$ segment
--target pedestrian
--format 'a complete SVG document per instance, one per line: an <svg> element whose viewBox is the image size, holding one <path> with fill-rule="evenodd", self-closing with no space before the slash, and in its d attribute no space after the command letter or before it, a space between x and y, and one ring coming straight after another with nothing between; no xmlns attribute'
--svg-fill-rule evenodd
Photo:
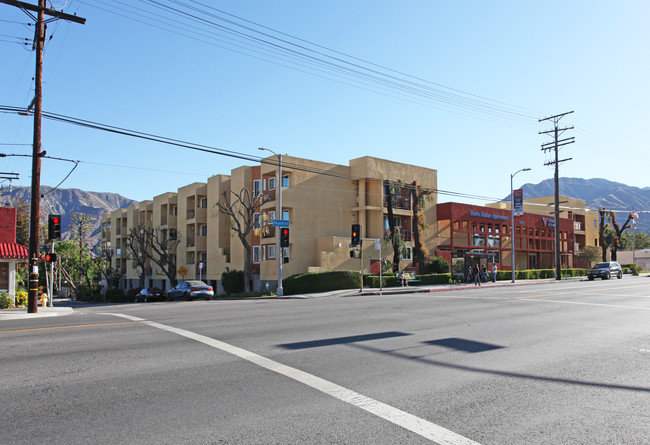
<svg viewBox="0 0 650 445"><path fill-rule="evenodd" d="M488 281L488 277L487 273L486 268L485 266L482 267L481 276L481 281L487 283Z"/></svg>
<svg viewBox="0 0 650 445"><path fill-rule="evenodd" d="M496 280L497 270L497 265L495 264L494 263L491 270L492 274L492 280L495 284Z"/></svg>
<svg viewBox="0 0 650 445"><path fill-rule="evenodd" d="M473 269L472 271L474 279L475 285L476 287L476 285L480 286L480 270L478 264L475 264Z"/></svg>
<svg viewBox="0 0 650 445"><path fill-rule="evenodd" d="M466 271L466 284L469 284L472 280L472 270L471 265L468 264Z"/></svg>
<svg viewBox="0 0 650 445"><path fill-rule="evenodd" d="M405 274L403 271L401 271L398 276L398 277L401 282L401 286L408 286L408 285Z"/></svg>

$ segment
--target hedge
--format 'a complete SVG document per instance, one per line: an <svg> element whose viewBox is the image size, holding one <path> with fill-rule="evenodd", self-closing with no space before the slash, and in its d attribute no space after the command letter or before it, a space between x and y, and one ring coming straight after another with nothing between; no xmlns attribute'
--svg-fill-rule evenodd
<svg viewBox="0 0 650 445"><path fill-rule="evenodd" d="M326 271L328 272L296 274L282 280L284 294L288 295L316 292L321 292L344 289L352 289L360 287L360 275L358 271Z"/></svg>

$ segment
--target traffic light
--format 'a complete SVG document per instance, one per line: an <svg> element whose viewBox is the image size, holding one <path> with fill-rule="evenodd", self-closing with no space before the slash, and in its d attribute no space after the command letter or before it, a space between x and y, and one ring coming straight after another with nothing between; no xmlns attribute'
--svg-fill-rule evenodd
<svg viewBox="0 0 650 445"><path fill-rule="evenodd" d="M351 231L351 244L354 245L358 245L360 244L361 236L361 228L360 224L352 224Z"/></svg>
<svg viewBox="0 0 650 445"><path fill-rule="evenodd" d="M280 231L280 247L283 248L288 248L289 246L289 228L281 228Z"/></svg>
<svg viewBox="0 0 650 445"><path fill-rule="evenodd" d="M48 219L48 241L61 241L61 214L49 214Z"/></svg>
<svg viewBox="0 0 650 445"><path fill-rule="evenodd" d="M56 253L46 253L45 256L45 261L48 263L52 263L56 262L57 258L57 257Z"/></svg>

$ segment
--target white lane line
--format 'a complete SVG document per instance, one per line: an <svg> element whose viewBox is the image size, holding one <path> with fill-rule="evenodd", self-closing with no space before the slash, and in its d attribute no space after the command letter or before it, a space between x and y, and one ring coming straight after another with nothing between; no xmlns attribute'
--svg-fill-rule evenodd
<svg viewBox="0 0 650 445"><path fill-rule="evenodd" d="M445 428L396 408L360 394L341 386L295 368L287 366L241 348L196 333L131 316L117 313L105 313L105 314L128 319L134 321L140 321L144 324L188 338L236 356L269 370L285 376L347 403L357 407L415 433L440 445L480 445L480 444Z"/></svg>
<svg viewBox="0 0 650 445"><path fill-rule="evenodd" d="M553 300L534 298L535 297L527 299L517 299L517 301L528 302L546 302L566 304L583 305L594 306L607 307L627 309L646 310L650 310L650 307L644 307L632 306L620 305L597 303L580 302L572 301L567 301Z"/></svg>

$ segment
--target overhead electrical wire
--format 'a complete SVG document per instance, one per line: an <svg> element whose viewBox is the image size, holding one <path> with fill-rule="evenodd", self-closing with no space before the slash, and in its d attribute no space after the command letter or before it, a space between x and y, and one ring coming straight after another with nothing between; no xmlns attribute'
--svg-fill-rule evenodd
<svg viewBox="0 0 650 445"><path fill-rule="evenodd" d="M255 156L231 150L223 149L143 132L100 123L49 112L43 110L42 118L88 128L165 144L193 150L211 154L225 156L252 162L278 166L279 162L275 157L265 157ZM287 168L353 181L363 180L369 183L376 183L383 186L383 181L370 180L324 169L283 161L282 164ZM499 198L490 197L424 187L418 187L423 191L430 191L440 194L469 199L498 201ZM26 114L24 108L0 105L0 112L9 113ZM409 188L410 184L404 182L403 187Z"/></svg>
<svg viewBox="0 0 650 445"><path fill-rule="evenodd" d="M237 52L245 51L274 57L269 61L285 66L286 62L294 65L288 67L301 70L309 70L352 83L358 87L377 89L380 94L387 94L405 100L439 108L455 113L517 126L524 125L537 128L537 114L518 107L491 100L433 83L353 57L240 18L247 24L238 23L233 20L179 1L170 1L177 7L154 0L141 0L141 4L157 7L151 11L117 1L108 3L100 0L88 0L85 4L169 31L168 27L173 26L185 33L190 33L221 42L235 47ZM192 2L205 7L224 14L219 10L197 2ZM284 38L274 36L267 31L275 32ZM294 39L300 43L290 42L287 37ZM251 24L264 30L254 29ZM117 2L125 7L115 6ZM114 7L122 12L116 13ZM307 45L320 49L315 50Z"/></svg>

